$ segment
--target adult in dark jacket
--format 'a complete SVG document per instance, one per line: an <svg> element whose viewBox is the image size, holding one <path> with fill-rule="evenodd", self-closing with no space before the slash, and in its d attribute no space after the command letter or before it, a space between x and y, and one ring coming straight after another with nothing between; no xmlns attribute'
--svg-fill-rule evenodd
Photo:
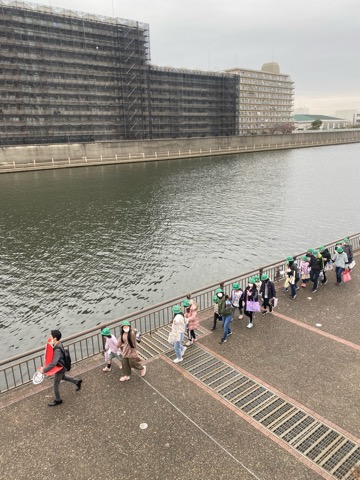
<svg viewBox="0 0 360 480"><path fill-rule="evenodd" d="M349 238L344 238L342 247L344 252L347 254L349 265L353 260L353 252L352 247L350 243Z"/></svg>
<svg viewBox="0 0 360 480"><path fill-rule="evenodd" d="M323 258L323 271L322 269L323 276L323 280L322 278L321 284L324 285L327 283L326 271L326 267L331 261L331 254L329 250L324 246L320 246L318 249L320 253Z"/></svg>
<svg viewBox="0 0 360 480"><path fill-rule="evenodd" d="M260 293L263 301L262 304L262 315L264 315L268 313L267 307L269 307L269 312L271 313L273 308L273 304L272 302L274 297L276 297L276 291L274 283L270 280L267 274L262 274L261 279L262 282L260 288Z"/></svg>
<svg viewBox="0 0 360 480"><path fill-rule="evenodd" d="M232 320L233 316L233 310L230 299L227 294L226 296L222 291L217 292L217 296L219 300L218 307L218 314L222 317L223 325L223 335L219 343L224 343L227 341L227 337L233 333L230 328L230 324Z"/></svg>
<svg viewBox="0 0 360 480"><path fill-rule="evenodd" d="M247 328L252 328L253 326L253 320L254 312L247 310L247 306L249 301L259 302L258 301L258 291L255 282L254 278L250 278L247 286L243 293L241 300L244 307L244 312L247 317L249 317L249 322L247 326Z"/></svg>
<svg viewBox="0 0 360 480"><path fill-rule="evenodd" d="M318 282L319 276L322 269L323 262L322 257L318 260L317 256L319 252L315 249L312 253L308 251L307 256L309 259L309 265L311 269L310 272L310 279L313 283L313 287L311 291L313 293L317 292Z"/></svg>
<svg viewBox="0 0 360 480"><path fill-rule="evenodd" d="M45 373L49 371L56 366L59 365L63 367L60 371L56 372L54 376L54 382L53 386L55 398L53 401L48 404L48 406L55 406L61 404L62 400L60 394L59 386L62 379L63 380L75 384L77 388L76 387L77 392L81 388L82 380L76 379L67 375L66 376L65 361L65 355L63 346L60 340L62 336L60 330L52 330L51 335L53 342L54 354L53 361L45 367L39 368L40 372Z"/></svg>

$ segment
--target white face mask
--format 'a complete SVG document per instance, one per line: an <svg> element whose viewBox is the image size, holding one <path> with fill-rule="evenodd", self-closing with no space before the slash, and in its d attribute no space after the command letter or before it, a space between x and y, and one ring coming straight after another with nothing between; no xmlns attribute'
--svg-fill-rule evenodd
<svg viewBox="0 0 360 480"><path fill-rule="evenodd" d="M125 333L128 333L130 329L129 327L124 327L123 330Z"/></svg>
<svg viewBox="0 0 360 480"><path fill-rule="evenodd" d="M254 284L249 283L249 287L252 288Z"/></svg>

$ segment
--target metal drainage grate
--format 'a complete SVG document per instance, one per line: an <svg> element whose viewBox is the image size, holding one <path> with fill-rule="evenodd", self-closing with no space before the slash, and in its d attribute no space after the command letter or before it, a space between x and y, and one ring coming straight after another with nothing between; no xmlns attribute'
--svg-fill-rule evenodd
<svg viewBox="0 0 360 480"><path fill-rule="evenodd" d="M321 421L317 420L260 384L249 378L197 345L193 345L186 353L183 361L179 366L205 385L230 402L288 444L293 448L336 479L341 480L348 479L354 466L360 462L360 446ZM168 356L174 358L173 350Z"/></svg>

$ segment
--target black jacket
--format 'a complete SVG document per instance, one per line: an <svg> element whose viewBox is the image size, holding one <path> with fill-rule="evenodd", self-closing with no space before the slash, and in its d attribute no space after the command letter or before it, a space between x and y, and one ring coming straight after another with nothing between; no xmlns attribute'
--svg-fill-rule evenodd
<svg viewBox="0 0 360 480"><path fill-rule="evenodd" d="M258 302L258 291L255 285L251 288L251 291L249 286L247 286L242 295L240 302L245 302L245 311L246 309L247 298L248 299L247 293L249 290L251 294L249 298L249 300L253 301Z"/></svg>
<svg viewBox="0 0 360 480"><path fill-rule="evenodd" d="M313 271L320 271L322 266L321 263L323 262L319 262L319 260L312 254L308 257L309 259L309 265Z"/></svg>
<svg viewBox="0 0 360 480"><path fill-rule="evenodd" d="M260 293L263 299L266 297L264 297L265 293L265 288L267 284L268 290L268 299L272 299L272 298L276 297L276 291L274 283L270 280L266 280L268 281L263 281L260 288Z"/></svg>

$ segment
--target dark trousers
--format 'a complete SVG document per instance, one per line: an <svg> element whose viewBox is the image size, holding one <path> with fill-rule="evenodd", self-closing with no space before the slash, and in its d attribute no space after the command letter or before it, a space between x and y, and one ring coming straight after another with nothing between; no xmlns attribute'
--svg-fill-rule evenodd
<svg viewBox="0 0 360 480"><path fill-rule="evenodd" d="M269 312L272 312L273 308L273 306L271 300L273 299L265 298L263 300L262 306L264 309L264 311L268 309L266 308L269 307Z"/></svg>
<svg viewBox="0 0 360 480"><path fill-rule="evenodd" d="M327 280L326 274L326 270L324 269L322 270L323 276L323 278L321 282L323 284L325 284Z"/></svg>
<svg viewBox="0 0 360 480"><path fill-rule="evenodd" d="M190 341L192 341L196 338L195 331L194 329L189 330L191 329L189 329L188 333L188 337Z"/></svg>
<svg viewBox="0 0 360 480"><path fill-rule="evenodd" d="M342 275L341 277L343 270L344 272L344 268L340 267L337 266L336 269L336 275L337 283L341 283L342 281Z"/></svg>
<svg viewBox="0 0 360 480"><path fill-rule="evenodd" d="M66 370L64 369L54 374L54 382L53 386L55 398L57 401L61 400L60 391L59 387L61 380L62 380L76 384L78 383L78 380L74 379L74 378L67 375L66 374Z"/></svg>
<svg viewBox="0 0 360 480"><path fill-rule="evenodd" d="M310 273L310 279L313 283L313 290L316 290L318 286L318 282L320 271L315 271L311 270Z"/></svg>
<svg viewBox="0 0 360 480"><path fill-rule="evenodd" d="M253 323L253 312L250 312L246 310L244 311L245 315L249 317L249 323Z"/></svg>
<svg viewBox="0 0 360 480"><path fill-rule="evenodd" d="M214 329L216 329L216 325L218 320L221 321L222 321L222 317L217 313L214 312L213 328Z"/></svg>

